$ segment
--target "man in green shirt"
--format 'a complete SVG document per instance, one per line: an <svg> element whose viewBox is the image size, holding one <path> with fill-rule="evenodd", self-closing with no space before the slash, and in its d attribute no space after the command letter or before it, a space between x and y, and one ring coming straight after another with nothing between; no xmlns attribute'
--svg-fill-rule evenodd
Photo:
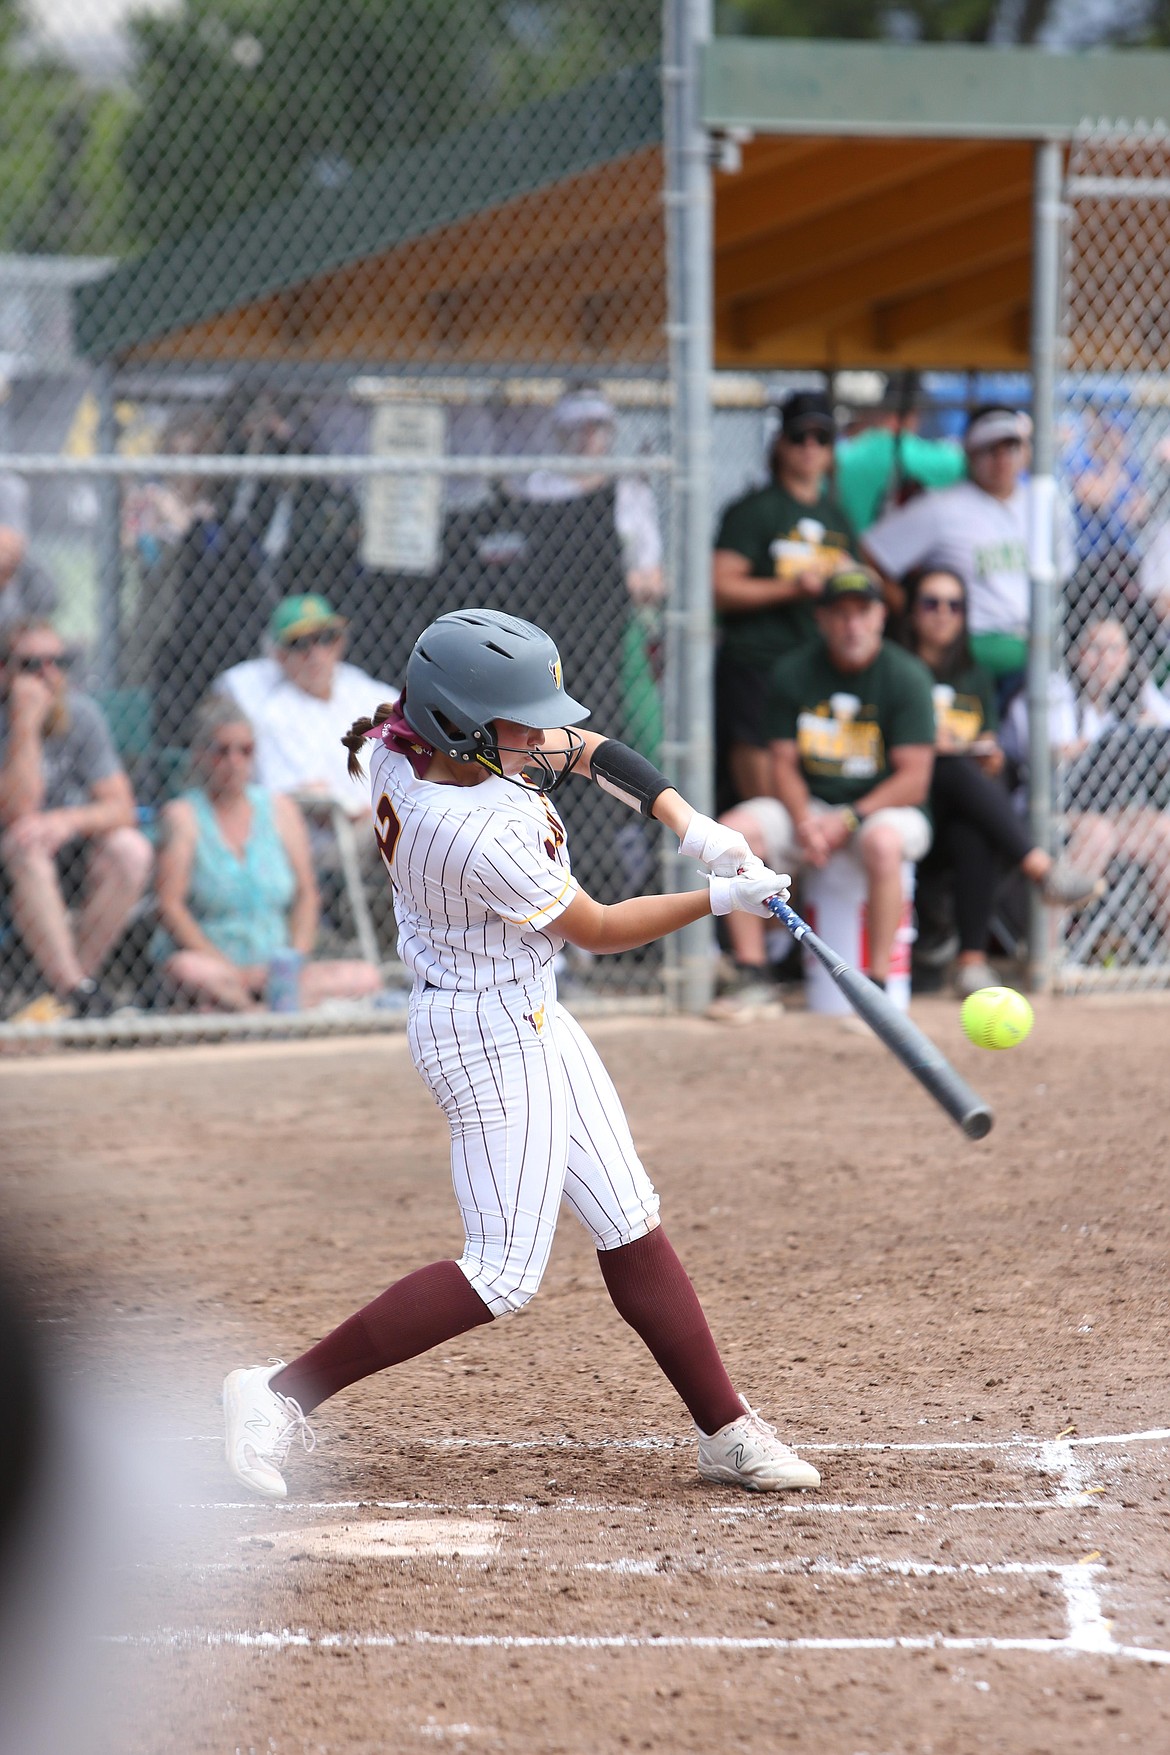
<svg viewBox="0 0 1170 1755"><path fill-rule="evenodd" d="M714 554L714 601L722 624L722 641L716 665L716 733L729 790L736 799L753 798L769 788L769 766L763 722L768 674L776 660L812 638L816 630L812 609L829 574L859 553L856 535L833 493L829 478L836 428L828 398L821 392L794 392L781 407L781 423L770 455L772 482L729 505L721 518Z"/></svg>
<svg viewBox="0 0 1170 1755"><path fill-rule="evenodd" d="M934 759L935 725L931 674L917 658L883 638L885 611L878 582L867 569L857 566L835 572L825 583L816 612L818 637L774 665L765 720L773 768L770 792L732 810L720 820L743 832L753 850L776 870L825 865L834 854L845 853L860 863L867 877L871 977L880 984L885 981L903 903L901 865L922 859L932 836L926 810ZM728 920L733 956L742 969L762 969L765 961L763 922L738 913Z"/></svg>

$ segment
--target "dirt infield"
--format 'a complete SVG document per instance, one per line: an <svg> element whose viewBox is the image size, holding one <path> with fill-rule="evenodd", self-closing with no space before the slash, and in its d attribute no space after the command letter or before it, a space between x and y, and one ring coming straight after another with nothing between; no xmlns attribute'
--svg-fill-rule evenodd
<svg viewBox="0 0 1170 1755"><path fill-rule="evenodd" d="M603 1020L590 1027L622 1091L673 1240L691 1270L737 1383L823 1471L818 1493L762 1500L700 1485L685 1416L607 1300L587 1239L566 1215L541 1297L526 1311L346 1393L317 1414L318 1451L293 1457L286 1505L247 1502L223 1468L216 1397L226 1368L297 1350L405 1270L460 1247L442 1123L399 1041L167 1052L0 1068L1 1198L14 1213L37 1323L137 1434L163 1505L107 1608L102 1659L118 1752L461 1750L491 1755L614 1750L1044 1755L1163 1747L1170 1710L1170 1419L1166 1371L1170 1006L1085 999L1040 1005L1035 1036L1014 1054L981 1054L963 1042L952 1005L923 1001L915 1015L998 1110L991 1139L969 1146L873 1040L834 1020L793 1015L746 1030L653 1019Z"/></svg>

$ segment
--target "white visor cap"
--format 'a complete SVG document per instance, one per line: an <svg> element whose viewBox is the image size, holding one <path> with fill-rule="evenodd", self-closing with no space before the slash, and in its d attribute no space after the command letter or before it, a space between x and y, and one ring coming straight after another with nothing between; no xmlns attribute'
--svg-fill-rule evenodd
<svg viewBox="0 0 1170 1755"><path fill-rule="evenodd" d="M1025 444L1031 437L1033 429L1032 419L1022 411L1006 409L993 409L979 416L968 428L964 436L964 448L969 452L986 448L1006 440L1015 440Z"/></svg>
<svg viewBox="0 0 1170 1755"><path fill-rule="evenodd" d="M556 405L553 412L554 421L559 427L570 428L593 424L613 424L615 420L615 411L612 405L600 392L592 390L582 390L565 395Z"/></svg>

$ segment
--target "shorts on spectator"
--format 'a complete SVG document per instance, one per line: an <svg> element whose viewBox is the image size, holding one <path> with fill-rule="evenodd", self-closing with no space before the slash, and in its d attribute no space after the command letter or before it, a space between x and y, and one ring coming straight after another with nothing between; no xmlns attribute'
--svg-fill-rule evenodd
<svg viewBox="0 0 1170 1755"><path fill-rule="evenodd" d="M716 656L715 677L715 709L717 737L722 745L746 744L758 748L766 748L769 742L763 726L769 689L769 673L726 656L721 652Z"/></svg>
<svg viewBox="0 0 1170 1755"><path fill-rule="evenodd" d="M903 860L913 863L920 861L930 849L932 834L929 820L918 807L894 807L876 811L867 816L851 837L844 850L860 864L862 842L873 826L884 824L895 828L901 839ZM752 812L760 826L765 845L765 861L773 870L792 872L801 863L799 845L791 817L783 804L771 795L753 798L740 808ZM829 814L835 808L814 798L810 806L812 814Z"/></svg>

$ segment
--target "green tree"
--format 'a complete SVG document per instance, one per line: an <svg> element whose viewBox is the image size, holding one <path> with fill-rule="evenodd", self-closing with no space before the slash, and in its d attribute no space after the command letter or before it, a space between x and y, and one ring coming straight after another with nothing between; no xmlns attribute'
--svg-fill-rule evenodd
<svg viewBox="0 0 1170 1755"><path fill-rule="evenodd" d="M129 111L125 95L88 90L74 71L46 56L31 60L16 53L24 24L16 0L0 0L0 250L35 253L108 253L123 243L123 185L118 151Z"/></svg>
<svg viewBox="0 0 1170 1755"><path fill-rule="evenodd" d="M124 139L123 165L130 188L131 225L142 242L155 242L289 196L313 178L327 186L406 148L615 68L657 55L660 0L219 0L185 0L178 11L134 18L136 116Z"/></svg>
<svg viewBox="0 0 1170 1755"><path fill-rule="evenodd" d="M1043 40L1052 26L1061 23L1072 41L1100 43L1163 42L1170 40L1170 0L1148 0L1135 17L1134 7L1120 5L1111 11L1087 10L1081 21L1070 21L1061 0L943 0L723 0L718 9L719 28L724 35L743 35L867 39L904 35L926 42L988 42L994 32L996 40L1030 44Z"/></svg>

